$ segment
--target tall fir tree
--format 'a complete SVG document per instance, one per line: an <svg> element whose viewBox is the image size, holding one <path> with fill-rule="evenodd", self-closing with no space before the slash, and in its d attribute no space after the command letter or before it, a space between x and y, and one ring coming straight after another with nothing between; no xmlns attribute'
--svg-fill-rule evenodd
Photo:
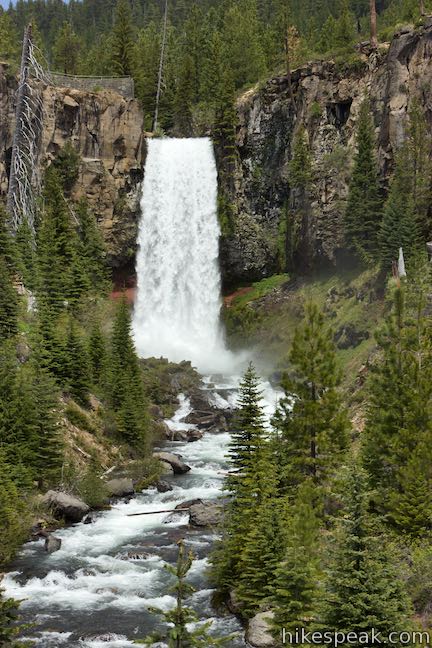
<svg viewBox="0 0 432 648"><path fill-rule="evenodd" d="M413 183L413 177L410 167L409 150L406 145L397 153L396 166L385 207L379 234L379 242L381 263L386 272L391 272L393 262L397 262L399 255L399 248L403 249L405 260L409 261L416 253L419 246L420 236L415 215L414 198L412 191Z"/></svg>
<svg viewBox="0 0 432 648"><path fill-rule="evenodd" d="M81 45L80 40L69 22L64 22L64 23L57 37L53 47L54 65L58 71L71 75L78 74L79 70L80 53Z"/></svg>
<svg viewBox="0 0 432 648"><path fill-rule="evenodd" d="M282 561L275 572L272 600L274 615L272 626L273 634L276 640L281 640L283 631L294 633L301 627L305 628L306 632L312 631L319 626L319 618L320 602L322 594L320 583L319 538L320 520L317 509L317 495L315 487L309 480L299 486L295 500L288 510L288 518L286 527L286 548Z"/></svg>
<svg viewBox="0 0 432 648"><path fill-rule="evenodd" d="M131 75L133 71L133 61L132 56L134 41L134 32L133 28L131 8L129 0L117 0L114 18L112 45L112 64L114 69L117 74L125 76Z"/></svg>
<svg viewBox="0 0 432 648"><path fill-rule="evenodd" d="M411 628L410 605L400 577L394 565L394 561L387 548L383 537L374 527L368 511L368 487L366 473L357 466L352 466L344 485L345 505L344 516L340 519L336 538L337 544L334 557L333 566L328 575L326 586L326 596L323 613L323 622L328 631L353 632L357 633L358 643L353 645L361 646L366 632L370 637L373 629L384 637L397 628L398 633Z"/></svg>
<svg viewBox="0 0 432 648"><path fill-rule="evenodd" d="M354 159L354 166L350 181L348 198L345 216L345 233L348 246L362 259L368 261L375 260L377 252L379 228L382 217L382 203L380 193L378 169L376 159L376 147L369 101L365 99L360 110L357 129L357 149Z"/></svg>
<svg viewBox="0 0 432 648"><path fill-rule="evenodd" d="M306 305L303 324L296 329L289 358L293 369L292 374L284 376L283 383L285 396L280 402L273 422L279 433L280 450L284 459L284 474L283 481L285 485L298 483L310 476L320 482L329 475L330 470L338 461L347 445L349 424L346 410L343 405L342 397L338 390L342 377L337 363L332 331L326 326L324 317L315 304L310 303Z"/></svg>

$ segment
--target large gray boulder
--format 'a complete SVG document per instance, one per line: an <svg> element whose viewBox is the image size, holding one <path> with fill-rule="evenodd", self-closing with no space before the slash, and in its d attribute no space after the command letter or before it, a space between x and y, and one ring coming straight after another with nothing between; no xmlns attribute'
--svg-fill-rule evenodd
<svg viewBox="0 0 432 648"><path fill-rule="evenodd" d="M198 527L213 527L219 525L223 518L223 507L220 503L210 500L202 500L202 501L194 504L190 507L189 516L189 524Z"/></svg>
<svg viewBox="0 0 432 648"><path fill-rule="evenodd" d="M42 504L49 508L54 517L58 519L63 519L69 522L80 522L90 510L90 507L83 501L76 497L63 492L50 490L44 496L42 500Z"/></svg>
<svg viewBox="0 0 432 648"><path fill-rule="evenodd" d="M125 497L134 494L135 490L133 484L132 479L124 477L126 478L120 478L109 480L106 484L107 489L110 496L115 497Z"/></svg>
<svg viewBox="0 0 432 648"><path fill-rule="evenodd" d="M273 611L266 611L257 614L249 621L246 633L246 640L248 644L254 648L275 648L276 643L270 632L268 622L272 620L274 616Z"/></svg>
<svg viewBox="0 0 432 648"><path fill-rule="evenodd" d="M46 552L50 554L55 552L61 549L61 545L62 543L61 539L56 537L52 535L48 535L45 540L45 542L44 547Z"/></svg>
<svg viewBox="0 0 432 648"><path fill-rule="evenodd" d="M191 470L190 466L186 465L181 459L180 457L174 454L166 452L157 452L153 454L154 458L158 459L163 462L169 464L172 468L175 474L185 474Z"/></svg>

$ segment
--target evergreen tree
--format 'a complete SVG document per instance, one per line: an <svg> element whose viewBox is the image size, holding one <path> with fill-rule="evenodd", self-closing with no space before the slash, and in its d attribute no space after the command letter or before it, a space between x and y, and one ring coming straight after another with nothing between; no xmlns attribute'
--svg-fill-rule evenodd
<svg viewBox="0 0 432 648"><path fill-rule="evenodd" d="M288 519L286 531L286 541L287 547L282 561L275 572L275 579L272 600L274 612L274 619L272 624L274 637L279 640L283 631L295 633L299 627L305 628L306 632L312 631L317 628L320 596L319 573L319 519L316 508L316 490L308 480L299 486L295 501L288 513Z"/></svg>
<svg viewBox="0 0 432 648"><path fill-rule="evenodd" d="M106 259L106 252L104 242L93 213L90 210L85 200L83 200L78 204L77 213L79 220L79 229L80 241L77 254L81 261L83 271L88 281L89 286L99 291L105 291L109 284L108 273Z"/></svg>
<svg viewBox="0 0 432 648"><path fill-rule="evenodd" d="M11 235L7 219L6 211L1 203L0 206L0 254L3 258L8 268L11 273L16 269L16 252L15 241Z"/></svg>
<svg viewBox="0 0 432 648"><path fill-rule="evenodd" d="M363 462L370 475L372 485L376 490L376 505L382 510L401 528L404 520L412 519L412 534L420 532L421 528L429 526L427 500L422 503L422 493L429 483L430 477L426 450L431 438L431 414L432 348L429 324L424 312L426 294L414 295L415 304L408 303L407 296L413 292L411 287L395 285L391 293L392 309L383 326L376 335L381 357L371 368L368 388L368 410L362 448ZM408 483L415 470L417 474L414 484ZM410 533L410 524L402 528Z"/></svg>
<svg viewBox="0 0 432 648"><path fill-rule="evenodd" d="M4 257L0 254L0 342L10 338L16 335L18 330L18 297L17 292L12 283L12 278L6 261Z"/></svg>
<svg viewBox="0 0 432 648"><path fill-rule="evenodd" d="M169 648L208 648L223 645L232 640L233 635L222 638L213 637L208 631L212 623L204 623L197 625L198 617L194 611L185 605L185 600L193 593L194 589L186 580L188 572L192 566L194 557L191 551L186 555L183 539L178 544L178 555L176 565L172 566L167 564L165 568L176 579L172 590L176 598L176 606L170 611L153 608L150 611L161 616L169 626L168 634L164 636L159 633L154 634L139 642L149 645L164 641ZM189 627L193 625L193 630Z"/></svg>
<svg viewBox="0 0 432 648"><path fill-rule="evenodd" d="M59 32L53 47L54 64L58 70L64 73L73 75L78 73L79 69L79 64L81 44L79 38L69 22L65 22Z"/></svg>
<svg viewBox="0 0 432 648"><path fill-rule="evenodd" d="M368 499L366 475L362 469L354 466L347 477L344 490L346 503L344 516L340 520L333 568L330 572L327 581L327 591L323 617L324 622L329 631L356 632L360 637L367 633L371 636L372 628L386 638L396 627L399 632L410 629L410 607L407 596L382 537L373 527L368 511ZM362 643L361 637L357 645L361 647Z"/></svg>
<svg viewBox="0 0 432 648"><path fill-rule="evenodd" d="M19 37L9 13L4 12L0 12L0 59L11 62L18 63L19 61L21 48L20 45Z"/></svg>
<svg viewBox="0 0 432 648"><path fill-rule="evenodd" d="M25 648L26 644L14 641L15 637L22 632L23 628L18 622L19 618L19 602L16 601L10 598L4 598L3 594L3 590L0 589L0 645L4 646L4 648Z"/></svg>
<svg viewBox="0 0 432 648"><path fill-rule="evenodd" d="M12 467L5 461L3 450L0 454L0 515L2 522L0 526L0 565L4 565L12 559L17 549L27 536L28 512L23 498L11 478ZM0 618L5 609L0 604ZM0 638L2 631L5 631L3 626L0 622Z"/></svg>
<svg viewBox="0 0 432 648"><path fill-rule="evenodd" d="M390 273L393 262L397 261L399 254L399 248L403 249L405 259L409 261L418 247L420 237L415 216L413 196L410 190L412 182L408 152L408 148L405 147L398 153L395 172L391 184L389 193L385 207L379 235L380 254L382 266Z"/></svg>
<svg viewBox="0 0 432 648"><path fill-rule="evenodd" d="M231 4L225 14L222 33L225 60L228 64L233 76L236 88L241 88L244 84L256 82L265 71L265 59L262 47L257 11L256 0L240 0L238 2Z"/></svg>
<svg viewBox="0 0 432 648"><path fill-rule="evenodd" d="M125 298L123 298L118 307L114 323L112 336L109 378L110 384L109 390L111 403L116 413L116 417L119 434L131 444L145 451L148 440L148 434L149 420L147 408L147 400L144 393L141 371L131 335L131 327L129 309Z"/></svg>
<svg viewBox="0 0 432 648"><path fill-rule="evenodd" d="M357 151L354 158L354 166L350 182L348 199L345 217L345 229L347 245L356 252L359 257L368 260L373 259L377 251L379 227L382 216L382 210L379 185L378 172L375 154L375 144L373 126L370 114L369 102L365 100L361 106L357 129Z"/></svg>
<svg viewBox="0 0 432 648"><path fill-rule="evenodd" d="M280 433L281 450L284 458L285 483L297 483L309 476L321 481L329 472L330 467L336 463L347 444L348 420L338 388L341 382L341 373L337 365L332 332L325 324L323 315L314 304L310 303L306 305L304 322L295 332L290 358L294 374L285 376L283 382L285 396L280 403L273 422Z"/></svg>
<svg viewBox="0 0 432 648"><path fill-rule="evenodd" d="M419 231L426 240L430 240L431 228L430 217L429 213L432 194L431 178L432 174L432 162L431 158L432 140L426 119L418 101L414 100L409 115L410 122L409 126L407 146L409 153L409 161L412 172L412 179L413 207Z"/></svg>
<svg viewBox="0 0 432 648"><path fill-rule="evenodd" d="M86 349L79 334L74 320L70 317L65 348L65 354L64 377L65 383L73 398L82 405L86 406L88 402L90 377L89 372L89 361Z"/></svg>
<svg viewBox="0 0 432 648"><path fill-rule="evenodd" d="M24 284L28 290L35 291L40 287L40 281L38 275L37 255L34 243L34 236L29 226L27 220L23 220L17 231L15 240L16 244L16 252L17 260L16 262L18 274L22 277Z"/></svg>
<svg viewBox="0 0 432 648"><path fill-rule="evenodd" d="M92 381L94 385L100 385L107 367L107 352L105 339L98 322L96 320L93 324L90 334L88 344L88 352L90 363L91 375Z"/></svg>
<svg viewBox="0 0 432 648"><path fill-rule="evenodd" d="M193 59L187 51L181 60L180 72L176 90L176 95L174 101L174 120L176 129L181 136L192 136L192 120L193 122L192 112L194 96L193 75Z"/></svg>
<svg viewBox="0 0 432 648"><path fill-rule="evenodd" d="M132 55L134 38L131 9L129 0L117 0L114 20L112 50L112 65L117 74L125 76L131 75L133 68Z"/></svg>

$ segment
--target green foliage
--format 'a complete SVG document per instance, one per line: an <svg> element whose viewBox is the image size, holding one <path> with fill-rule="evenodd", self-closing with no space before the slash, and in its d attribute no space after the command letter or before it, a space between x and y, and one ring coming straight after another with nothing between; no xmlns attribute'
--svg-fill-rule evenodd
<svg viewBox="0 0 432 648"><path fill-rule="evenodd" d="M294 634L301 626L308 632L318 628L318 618L319 603L321 595L319 553L319 530L320 522L316 508L316 490L310 482L306 481L299 488L294 503L289 511L286 532L286 550L282 561L275 571L272 604L274 611L273 632L276 639L280 638L283 629Z"/></svg>
<svg viewBox="0 0 432 648"><path fill-rule="evenodd" d="M14 641L14 638L21 633L24 628L19 623L19 602L9 598L5 598L3 594L3 590L0 589L0 644L6 648L24 648L31 645L26 642L24 643Z"/></svg>
<svg viewBox="0 0 432 648"><path fill-rule="evenodd" d="M12 283L12 277L4 256L0 254L0 342L9 339L17 334L18 326L17 315L18 317L18 297L17 292Z"/></svg>
<svg viewBox="0 0 432 648"><path fill-rule="evenodd" d="M135 642L141 644L152 645L163 640L169 648L208 648L223 645L232 640L234 635L221 638L213 637L209 631L212 623L204 623L196 625L199 619L195 612L190 608L185 606L185 601L195 589L186 581L187 574L192 566L194 557L191 551L186 555L183 539L178 544L178 554L176 566L166 565L166 569L175 579L175 583L171 591L176 595L176 606L171 610L167 611L151 607L151 612L160 615L169 626L166 634L155 633L143 640ZM194 629L189 628L193 623Z"/></svg>
<svg viewBox="0 0 432 648"><path fill-rule="evenodd" d="M133 65L132 62L132 55L134 40L132 17L131 9L129 0L117 0L114 18L112 45L112 53L111 55L112 65L116 73L121 76L126 76L131 74Z"/></svg>
<svg viewBox="0 0 432 648"><path fill-rule="evenodd" d="M431 437L431 387L432 351L428 319L423 315L427 288L414 290L409 285L393 286L390 294L392 309L383 326L377 333L377 340L381 353L380 359L371 367L368 395L368 412L362 450L363 462L370 474L372 486L377 490L376 505L388 515L391 521L402 530L413 535L419 535L431 528L429 494L431 483L429 452Z"/></svg>
<svg viewBox="0 0 432 648"><path fill-rule="evenodd" d="M379 227L382 215L382 208L379 187L373 126L370 114L369 102L365 100L362 105L358 122L357 133L357 151L354 158L354 166L349 187L349 192L345 218L345 228L346 240L349 247L356 252L359 257L367 261L374 257L377 251Z"/></svg>
<svg viewBox="0 0 432 648"><path fill-rule="evenodd" d="M110 400L116 415L117 429L120 436L127 442L141 450L145 450L148 442L148 430L149 426L148 405L144 392L141 372L139 367L138 360L131 335L131 327L129 310L125 297L119 303L114 323L111 344L111 352L109 378L109 383Z"/></svg>
<svg viewBox="0 0 432 648"><path fill-rule="evenodd" d="M102 235L97 223L94 215L90 210L87 203L84 199L79 202L77 209L77 214L79 221L79 255L83 270L91 287L98 292L105 292L109 285L105 246Z"/></svg>
<svg viewBox="0 0 432 648"><path fill-rule="evenodd" d="M21 48L19 38L11 17L7 12L0 12L0 60L3 60L15 63L19 62Z"/></svg>
<svg viewBox="0 0 432 648"><path fill-rule="evenodd" d="M15 484L11 478L11 466L6 463L3 451L0 455L0 514L2 522L0 529L0 565L4 565L12 559L20 544L25 540L27 532L26 525L28 522L28 513L27 508ZM13 606L0 601L0 638L10 638L14 635L6 622L9 617L8 612L13 610Z"/></svg>
<svg viewBox="0 0 432 648"><path fill-rule="evenodd" d="M384 539L374 527L368 512L367 478L362 469L354 466L350 471L344 484L345 502L345 513L338 526L336 537L337 542L333 566L328 576L326 598L323 617L324 624L330 631L353 632L371 632L372 628L386 636L397 627L399 633L410 628L410 605L391 555L386 547Z"/></svg>
<svg viewBox="0 0 432 648"><path fill-rule="evenodd" d="M68 141L62 149L61 149L52 163L53 168L57 171L59 180L60 180L63 190L67 192L71 190L79 176L80 157L72 144Z"/></svg>
<svg viewBox="0 0 432 648"><path fill-rule="evenodd" d="M78 73L79 62L81 46L80 39L74 31L72 25L66 21L59 32L53 47L53 55L55 68L63 73L73 75Z"/></svg>
<svg viewBox="0 0 432 648"><path fill-rule="evenodd" d="M70 318L64 351L64 360L63 375L64 385L74 399L80 404L86 406L88 402L90 379L90 374L89 359L87 354L87 350L79 333L76 324L72 318Z"/></svg>
<svg viewBox="0 0 432 648"><path fill-rule="evenodd" d="M295 189L307 190L310 184L312 172L311 167L311 156L309 146L307 133L303 126L302 128L301 126L294 141L292 159L289 164L289 178L290 186Z"/></svg>
<svg viewBox="0 0 432 648"><path fill-rule="evenodd" d="M284 376L283 383L285 397L280 401L274 420L274 424L280 434L280 451L283 456L284 483L297 483L310 476L319 481L323 480L340 457L347 444L347 435L349 428L347 413L342 403L342 397L338 390L342 377L337 365L332 331L326 326L323 314L319 310L316 305L310 303L306 305L304 323L296 329L290 355L290 361L293 368L292 374Z"/></svg>
<svg viewBox="0 0 432 648"><path fill-rule="evenodd" d="M79 476L78 482L76 488L77 494L93 509L102 507L107 504L108 496L108 490L105 483L101 477L101 467L93 456L84 473Z"/></svg>
<svg viewBox="0 0 432 648"><path fill-rule="evenodd" d="M405 260L409 261L419 247L420 237L416 219L413 194L409 191L412 184L412 176L410 172L409 152L406 146L399 151L396 161L396 167L385 206L379 236L380 255L383 268L389 273L393 262L397 261L399 254L399 248L403 249Z"/></svg>

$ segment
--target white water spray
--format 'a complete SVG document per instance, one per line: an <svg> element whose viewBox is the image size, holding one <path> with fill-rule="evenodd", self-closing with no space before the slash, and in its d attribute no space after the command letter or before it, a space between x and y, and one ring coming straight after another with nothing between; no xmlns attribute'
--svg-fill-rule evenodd
<svg viewBox="0 0 432 648"><path fill-rule="evenodd" d="M226 349L219 319L221 305L218 254L219 225L217 215L217 173L212 145L208 138L194 139L150 139L141 203L142 215L138 238L139 248L137 259L138 288L133 320L133 330L138 353L143 357L162 356L174 361L190 360L200 371L229 371L233 364L233 356Z"/></svg>

